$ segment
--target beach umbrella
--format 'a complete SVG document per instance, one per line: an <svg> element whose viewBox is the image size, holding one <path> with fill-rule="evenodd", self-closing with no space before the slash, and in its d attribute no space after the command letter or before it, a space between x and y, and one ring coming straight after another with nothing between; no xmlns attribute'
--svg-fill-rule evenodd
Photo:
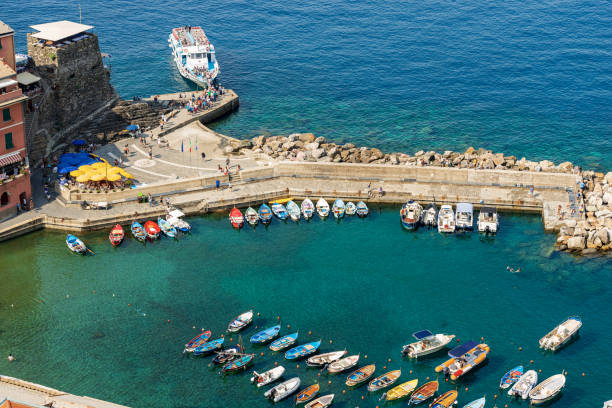
<svg viewBox="0 0 612 408"><path fill-rule="evenodd" d="M61 167L58 167L58 173L60 174L64 174L69 173L72 171L77 170L77 167L73 166L65 166Z"/></svg>
<svg viewBox="0 0 612 408"><path fill-rule="evenodd" d="M86 141L82 139L77 139L73 140L72 144L76 146L82 146L86 145Z"/></svg>
<svg viewBox="0 0 612 408"><path fill-rule="evenodd" d="M94 181L101 181L105 179L106 177L102 174L94 174L91 176L91 180Z"/></svg>
<svg viewBox="0 0 612 408"><path fill-rule="evenodd" d="M84 172L88 172L88 171L92 170L92 169L91 165L90 165L86 164L88 165L83 165L79 166L78 170L80 170Z"/></svg>
<svg viewBox="0 0 612 408"><path fill-rule="evenodd" d="M121 175L115 173L107 175L107 180L110 181L117 181L121 180Z"/></svg>
<svg viewBox="0 0 612 408"><path fill-rule="evenodd" d="M131 174L126 171L122 169L121 168L120 174L127 178L132 179L134 178Z"/></svg>
<svg viewBox="0 0 612 408"><path fill-rule="evenodd" d="M82 174L76 178L77 182L86 182L90 180L90 176L87 174Z"/></svg>
<svg viewBox="0 0 612 408"><path fill-rule="evenodd" d="M83 170L79 169L69 172L72 177L77 177L86 173Z"/></svg>
<svg viewBox="0 0 612 408"><path fill-rule="evenodd" d="M118 167L110 167L108 170L108 174L119 173L121 173L122 169Z"/></svg>
<svg viewBox="0 0 612 408"><path fill-rule="evenodd" d="M97 169L104 168L108 165L106 163L100 162L96 162L90 165L91 167Z"/></svg>

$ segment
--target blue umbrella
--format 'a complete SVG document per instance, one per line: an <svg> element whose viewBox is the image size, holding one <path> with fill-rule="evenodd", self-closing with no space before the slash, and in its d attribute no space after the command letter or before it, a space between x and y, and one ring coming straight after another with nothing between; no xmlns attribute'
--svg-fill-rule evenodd
<svg viewBox="0 0 612 408"><path fill-rule="evenodd" d="M75 139L77 140L73 140L72 144L76 146L81 146L86 145L86 141L82 139Z"/></svg>
<svg viewBox="0 0 612 408"><path fill-rule="evenodd" d="M70 173L70 172L78 169L78 167L72 166L68 166L64 167L58 168L58 172L59 174L63 174Z"/></svg>
<svg viewBox="0 0 612 408"><path fill-rule="evenodd" d="M131 131L135 131L139 129L139 126L137 125L128 125L126 128L126 130Z"/></svg>

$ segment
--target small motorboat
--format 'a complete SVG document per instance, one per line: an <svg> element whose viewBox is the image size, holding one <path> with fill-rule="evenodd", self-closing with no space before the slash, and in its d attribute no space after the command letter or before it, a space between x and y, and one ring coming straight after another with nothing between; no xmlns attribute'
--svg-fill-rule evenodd
<svg viewBox="0 0 612 408"><path fill-rule="evenodd" d="M259 216L258 212L251 207L247 207L249 208L245 211L244 217L247 223L252 226L256 226L258 224L259 220Z"/></svg>
<svg viewBox="0 0 612 408"><path fill-rule="evenodd" d="M178 230L182 232L189 232L191 229L191 225L182 219L185 215L183 212L177 209L169 210L168 216L165 219Z"/></svg>
<svg viewBox="0 0 612 408"><path fill-rule="evenodd" d="M348 202L345 207L345 211L346 215L351 216L355 215L357 210L357 209L356 205L352 202Z"/></svg>
<svg viewBox="0 0 612 408"><path fill-rule="evenodd" d="M477 224L479 233L495 234L497 232L499 225L499 217L496 208L490 207L482 207L479 213Z"/></svg>
<svg viewBox="0 0 612 408"><path fill-rule="evenodd" d="M301 382L299 377L294 377L280 384L279 384L265 392L264 395L267 398L277 402L287 397L293 393L296 392L299 387Z"/></svg>
<svg viewBox="0 0 612 408"><path fill-rule="evenodd" d="M321 340L307 343L295 347L289 350L285 354L285 359L290 360L299 359L315 353L318 349L321 343Z"/></svg>
<svg viewBox="0 0 612 408"><path fill-rule="evenodd" d="M207 342L201 344L193 350L193 356L201 356L209 354L217 350L219 350L223 347L224 339L223 337L218 339Z"/></svg>
<svg viewBox="0 0 612 408"><path fill-rule="evenodd" d="M320 397L310 402L305 405L305 408L325 408L329 407L332 403L334 398L334 394L329 394Z"/></svg>
<svg viewBox="0 0 612 408"><path fill-rule="evenodd" d="M428 330L423 330L413 333L413 337L419 341L403 346L402 355L412 358L416 358L435 353L446 347L455 337L455 335L439 334L434 334Z"/></svg>
<svg viewBox="0 0 612 408"><path fill-rule="evenodd" d="M536 386L529 392L530 404L533 405L539 405L551 400L557 396L561 391L564 387L566 382L566 377L562 374L557 374L553 376L548 378Z"/></svg>
<svg viewBox="0 0 612 408"><path fill-rule="evenodd" d="M224 373L237 371L244 370L252 363L255 356L255 354L246 354L227 363L223 366L222 371Z"/></svg>
<svg viewBox="0 0 612 408"><path fill-rule="evenodd" d="M437 398L430 404L430 408L448 408L452 406L455 402L459 393L455 390L451 390L441 395Z"/></svg>
<svg viewBox="0 0 612 408"><path fill-rule="evenodd" d="M301 215L301 211L299 207L295 202L291 200L287 203L286 208L291 220L295 221L299 221Z"/></svg>
<svg viewBox="0 0 612 408"><path fill-rule="evenodd" d="M80 239L75 236L71 234L67 234L66 243L68 247L72 252L84 255L85 253L86 255L87 248L84 243Z"/></svg>
<svg viewBox="0 0 612 408"><path fill-rule="evenodd" d="M523 374L524 369L522 365L520 365L508 371L501 379L500 384L500 389L506 389L510 387L519 380L519 379Z"/></svg>
<svg viewBox="0 0 612 408"><path fill-rule="evenodd" d="M280 330L280 325L277 325L259 332L255 334L250 338L250 342L254 344L263 344L268 342L272 340L277 337Z"/></svg>
<svg viewBox="0 0 612 408"><path fill-rule="evenodd" d="M433 203L429 203L425 209L422 214L422 224L425 226L429 227L433 227L437 226L438 211L437 206Z"/></svg>
<svg viewBox="0 0 612 408"><path fill-rule="evenodd" d="M374 374L375 368L375 364L372 364L359 368L351 373L347 376L346 385L350 387L354 387L359 385L366 381Z"/></svg>
<svg viewBox="0 0 612 408"><path fill-rule="evenodd" d="M208 340L211 336L211 332L210 330L206 330L201 333L189 341L185 346L185 352L193 352L195 348L207 342Z"/></svg>
<svg viewBox="0 0 612 408"><path fill-rule="evenodd" d="M398 380L401 375L401 369L399 370L394 370L384 374L374 379L369 383L367 388L369 392L374 392L387 387L393 384Z"/></svg>
<svg viewBox="0 0 612 408"><path fill-rule="evenodd" d="M389 390L383 397L388 401L392 401L401 399L406 397L415 390L418 384L418 379L414 379L403 383Z"/></svg>
<svg viewBox="0 0 612 408"><path fill-rule="evenodd" d="M275 216L281 220L286 220L288 217L288 213L284 205L280 203L272 203L272 211Z"/></svg>
<svg viewBox="0 0 612 408"><path fill-rule="evenodd" d="M490 349L487 344L479 344L474 341L468 341L468 342L449 351L448 354L451 358L435 368L435 372L443 372L450 375L451 380L455 380L464 375L480 364L486 359Z"/></svg>
<svg viewBox="0 0 612 408"><path fill-rule="evenodd" d="M242 313L229 323L228 328L228 332L237 332L243 329L251 323L253 318L253 310L249 310L249 311Z"/></svg>
<svg viewBox="0 0 612 408"><path fill-rule="evenodd" d="M175 228L166 220L160 217L158 219L158 224L160 228L165 235L170 238L176 238L177 234L177 232Z"/></svg>
<svg viewBox="0 0 612 408"><path fill-rule="evenodd" d="M259 207L258 214L260 219L262 223L266 225L270 223L273 215L271 210L269 206L265 204L263 204Z"/></svg>
<svg viewBox="0 0 612 408"><path fill-rule="evenodd" d="M257 387L261 387L269 384L279 379L284 373L286 369L282 366L278 366L271 369L260 374L255 371L254 370L253 375L250 380L252 384L257 384Z"/></svg>
<svg viewBox="0 0 612 408"><path fill-rule="evenodd" d="M578 336L582 323L580 317L571 317L556 327L539 341L540 348L547 350L556 351L570 342L570 340Z"/></svg>
<svg viewBox="0 0 612 408"><path fill-rule="evenodd" d="M339 373L343 371L347 370L356 366L359 360L360 355L355 355L349 356L333 362L328 366L328 372L333 373L331 374Z"/></svg>
<svg viewBox="0 0 612 408"><path fill-rule="evenodd" d="M212 363L216 365L224 365L234 360L240 354L242 350L241 346L237 345L221 351L217 352L217 355L213 358Z"/></svg>
<svg viewBox="0 0 612 408"><path fill-rule="evenodd" d="M308 366L319 367L329 364L340 359L346 355L347 351L343 350L344 351L338 351L325 353L312 356L308 358L307 363Z"/></svg>
<svg viewBox="0 0 612 408"><path fill-rule="evenodd" d="M401 224L404 229L412 231L417 229L421 221L422 209L420 204L412 200L410 200L403 205L400 211L400 218Z"/></svg>
<svg viewBox="0 0 612 408"><path fill-rule="evenodd" d="M438 231L441 232L451 233L455 231L455 216L452 207L449 205L442 205L438 213L438 218L437 222L438 226Z"/></svg>
<svg viewBox="0 0 612 408"><path fill-rule="evenodd" d="M486 397L482 397L469 403L464 406L463 408L484 408L486 403Z"/></svg>
<svg viewBox="0 0 612 408"><path fill-rule="evenodd" d="M112 246L116 247L121 244L124 238L124 231L120 224L116 224L111 230L109 234L109 240Z"/></svg>
<svg viewBox="0 0 612 408"><path fill-rule="evenodd" d="M523 400L527 399L531 390L537 383L538 379L538 373L534 370L529 370L523 374L508 392L508 395L512 397L512 396L521 397Z"/></svg>
<svg viewBox="0 0 612 408"><path fill-rule="evenodd" d="M306 220L309 220L313 216L315 211L314 206L311 200L307 198L301 203L301 210L302 214Z"/></svg>
<svg viewBox="0 0 612 408"><path fill-rule="evenodd" d="M293 345L297 340L298 336L298 332L292 334L286 335L276 340L271 343L269 348L273 351L280 351L289 347Z"/></svg>
<svg viewBox="0 0 612 408"><path fill-rule="evenodd" d="M309 401L317 395L320 389L320 388L319 384L314 384L310 386L301 391L296 395L295 402L296 406L298 404L304 403Z"/></svg>
<svg viewBox="0 0 612 408"><path fill-rule="evenodd" d="M237 229L238 229L242 228L243 224L243 216L240 210L234 207L230 212L229 217L230 222L233 227Z"/></svg>
<svg viewBox="0 0 612 408"><path fill-rule="evenodd" d="M321 198L317 201L316 206L316 210L320 218L324 219L325 218L330 215L329 214L330 208L328 203L327 202L327 201L322 198Z"/></svg>
<svg viewBox="0 0 612 408"><path fill-rule="evenodd" d="M359 201L356 206L356 214L360 217L362 218L367 217L368 213L369 215L369 210L367 206L363 201Z"/></svg>
<svg viewBox="0 0 612 408"><path fill-rule="evenodd" d="M455 226L456 224L456 229L460 230L473 231L473 204L469 203L457 203L456 210L456 219Z"/></svg>
<svg viewBox="0 0 612 408"><path fill-rule="evenodd" d="M345 205L342 199L336 199L333 204L332 208L332 212L335 218L338 219L343 218L343 217L345 213Z"/></svg>
<svg viewBox="0 0 612 408"><path fill-rule="evenodd" d="M148 238L152 240L158 239L161 232L161 230L159 226L153 221L149 220L144 223L144 228Z"/></svg>
<svg viewBox="0 0 612 408"><path fill-rule="evenodd" d="M439 385L438 380L428 382L421 386L413 392L409 401L407 405L416 405L421 403L425 401L430 398L438 391Z"/></svg>
<svg viewBox="0 0 612 408"><path fill-rule="evenodd" d="M133 221L131 225L131 232L134 237L135 238L140 241L144 242L145 241L147 236L145 231L143 227L139 222Z"/></svg>

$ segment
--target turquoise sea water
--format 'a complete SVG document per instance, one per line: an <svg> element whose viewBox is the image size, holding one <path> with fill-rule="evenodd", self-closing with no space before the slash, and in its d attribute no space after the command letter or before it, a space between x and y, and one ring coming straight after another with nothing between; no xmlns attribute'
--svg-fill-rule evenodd
<svg viewBox="0 0 612 408"><path fill-rule="evenodd" d="M6 354L11 351L19 358L13 365L0 358L0 372L62 389L135 406L217 407L268 406L261 393L248 382L248 373L221 377L216 368L208 368L209 358L188 358L181 355L183 345L202 328L212 329L214 338L224 332L228 322L236 315L252 307L260 315L243 335L246 342L257 329L274 325L280 315L284 334L300 330L300 341L323 339L322 352L343 349L360 354L378 365L377 373L402 367L402 380L435 378L434 367L446 359L444 353L415 362L400 358L401 346L410 341L412 332L423 329L456 334L462 341L484 337L492 349L488 363L455 384L442 382L441 390L459 388L461 405L486 394L491 402L503 373L520 363L542 370L543 378L567 369L569 385L555 407L598 407L611 396L603 370L612 363L609 306L612 272L608 259L587 260L550 251L555 236L543 234L539 217L503 215L500 233L489 240L475 234L444 236L428 229L410 233L400 229L397 207L380 210L374 208L370 218L291 223L274 222L269 228L233 230L224 214L191 219L195 232L177 241L165 239L145 246L128 238L119 249L110 248L105 232L82 235L97 255L85 257L70 254L63 244L64 235L57 232L39 232L1 244L3 284L0 288L0 350ZM300 363L300 368L264 347L248 346L248 351L259 353L253 369L264 370L278 362L287 368L286 378L298 374L306 385L319 380L323 392L337 393L337 407L377 406L380 394L368 394L363 387L343 394L345 376L327 376ZM581 315L585 323L579 339L555 355L539 351L537 340L569 315ZM521 267L521 273L508 273L506 266ZM497 406L510 403L504 396Z"/></svg>

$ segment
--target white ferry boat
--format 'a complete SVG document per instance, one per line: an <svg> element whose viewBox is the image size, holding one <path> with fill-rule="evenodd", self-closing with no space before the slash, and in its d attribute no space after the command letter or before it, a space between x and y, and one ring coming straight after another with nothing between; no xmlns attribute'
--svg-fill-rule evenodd
<svg viewBox="0 0 612 408"><path fill-rule="evenodd" d="M216 59L214 46L210 43L201 27L197 26L184 26L186 27L174 28L168 39L169 46L173 51L173 57L176 65L181 75L185 78L206 89L212 83L214 83L219 73L219 66Z"/></svg>

